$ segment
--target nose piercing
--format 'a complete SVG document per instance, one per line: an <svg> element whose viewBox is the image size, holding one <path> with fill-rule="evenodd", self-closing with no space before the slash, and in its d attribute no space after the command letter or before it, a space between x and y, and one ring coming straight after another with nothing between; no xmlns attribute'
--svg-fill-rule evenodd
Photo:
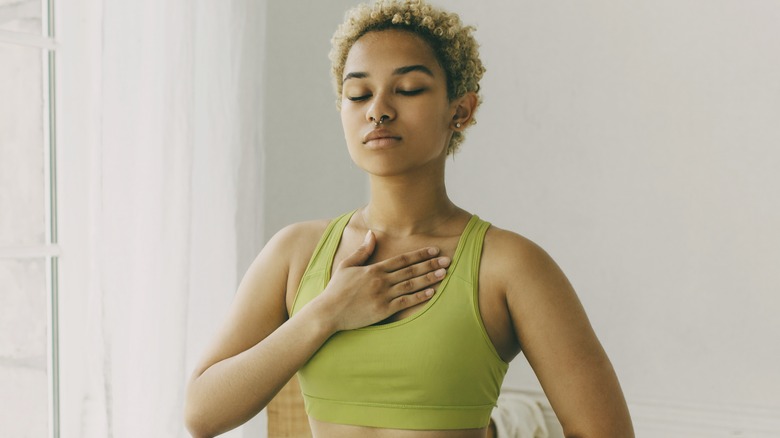
<svg viewBox="0 0 780 438"><path fill-rule="evenodd" d="M389 118L390 117L386 115L382 115L379 119L378 121L373 117L371 117L371 119L376 127L377 127L382 124L383 124L385 118Z"/></svg>

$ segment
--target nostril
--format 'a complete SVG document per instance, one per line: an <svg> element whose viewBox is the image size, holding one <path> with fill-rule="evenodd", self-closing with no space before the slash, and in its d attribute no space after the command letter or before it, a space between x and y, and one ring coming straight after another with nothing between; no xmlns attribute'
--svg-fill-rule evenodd
<svg viewBox="0 0 780 438"><path fill-rule="evenodd" d="M378 120L375 117L371 116L370 117L370 121L376 126L378 126L384 123L386 119L390 119L388 115L381 115Z"/></svg>

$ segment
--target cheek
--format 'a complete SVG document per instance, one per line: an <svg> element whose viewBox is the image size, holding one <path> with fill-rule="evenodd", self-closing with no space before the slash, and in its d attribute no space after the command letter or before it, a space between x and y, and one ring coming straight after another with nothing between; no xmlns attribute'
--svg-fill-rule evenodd
<svg viewBox="0 0 780 438"><path fill-rule="evenodd" d="M422 118L427 121L427 123L445 127L449 126L450 116L450 110L449 105L443 105L441 101L436 101L428 102L427 105L419 107L417 110L417 117Z"/></svg>
<svg viewBox="0 0 780 438"><path fill-rule="evenodd" d="M355 112L345 111L343 108L340 114L344 137L346 141L347 146L351 149L362 143L361 130L362 124L360 118L356 116Z"/></svg>
<svg viewBox="0 0 780 438"><path fill-rule="evenodd" d="M419 114L418 120L426 126L424 131L431 139L446 136L450 131L450 126L451 118L447 110L439 105L432 105L423 113Z"/></svg>
<svg viewBox="0 0 780 438"><path fill-rule="evenodd" d="M354 126L354 122L350 115L349 111L342 109L340 112L340 116L343 130L346 138L349 140L350 134L353 130Z"/></svg>

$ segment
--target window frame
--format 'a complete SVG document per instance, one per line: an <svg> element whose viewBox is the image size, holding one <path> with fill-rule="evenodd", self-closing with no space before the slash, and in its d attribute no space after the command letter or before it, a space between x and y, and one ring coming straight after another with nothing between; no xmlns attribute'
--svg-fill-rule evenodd
<svg viewBox="0 0 780 438"><path fill-rule="evenodd" d="M44 186L44 243L33 245L16 245L0 244L0 259L20 260L25 259L44 259L45 268L45 287L48 295L46 312L47 324L47 365L49 437L60 438L59 365L59 259L61 252L58 242L57 193L56 90L56 45L54 22L54 0L41 0L41 35L4 30L0 30L0 43L39 49L41 58L43 150Z"/></svg>

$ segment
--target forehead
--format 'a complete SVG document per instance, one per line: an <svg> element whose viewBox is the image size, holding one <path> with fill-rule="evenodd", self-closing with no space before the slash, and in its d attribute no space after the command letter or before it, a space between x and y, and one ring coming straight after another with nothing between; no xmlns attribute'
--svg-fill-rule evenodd
<svg viewBox="0 0 780 438"><path fill-rule="evenodd" d="M344 74L358 71L379 74L391 71L399 67L411 65L423 65L429 68L437 78L443 78L443 72L436 58L434 51L425 40L411 32L391 29L392 30L372 31L362 36L354 43L349 52L344 67Z"/></svg>

